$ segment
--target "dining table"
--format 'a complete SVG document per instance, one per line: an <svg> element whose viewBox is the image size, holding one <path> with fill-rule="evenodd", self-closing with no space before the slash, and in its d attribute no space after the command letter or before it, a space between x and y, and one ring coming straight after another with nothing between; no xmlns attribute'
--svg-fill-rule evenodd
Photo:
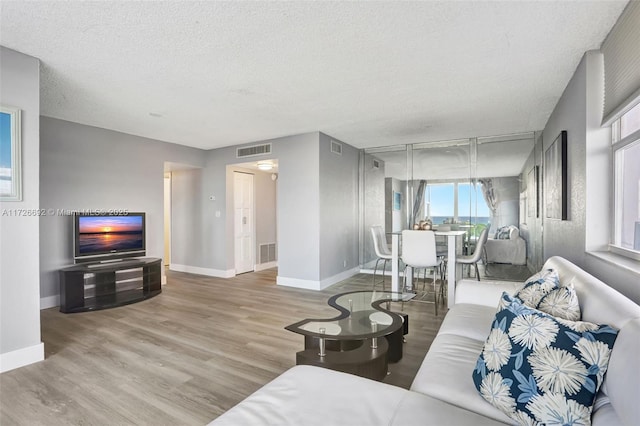
<svg viewBox="0 0 640 426"><path fill-rule="evenodd" d="M462 274L462 266L456 263L456 256L462 254L463 242L463 236L468 232L464 230L436 231L433 232L437 236L445 236L447 239L447 254L448 264L446 280L447 280L447 307L451 308L454 303L456 279ZM399 264L402 232L392 232L392 275L391 284L392 292L401 293L400 276L400 269ZM412 279L412 271L410 267L406 267L405 273L410 283Z"/></svg>

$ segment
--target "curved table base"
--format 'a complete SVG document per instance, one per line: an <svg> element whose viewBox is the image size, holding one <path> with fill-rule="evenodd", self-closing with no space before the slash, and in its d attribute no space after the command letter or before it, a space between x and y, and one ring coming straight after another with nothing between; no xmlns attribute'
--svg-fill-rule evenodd
<svg viewBox="0 0 640 426"><path fill-rule="evenodd" d="M313 365L356 375L379 381L383 380L387 374L387 356L389 345L386 339L382 338L377 338L377 348L371 348L372 339L368 339L357 341L360 344L355 348L348 350L330 350L330 341L327 341L327 348L326 353L323 357L319 356L319 347L309 348L296 353L296 365Z"/></svg>

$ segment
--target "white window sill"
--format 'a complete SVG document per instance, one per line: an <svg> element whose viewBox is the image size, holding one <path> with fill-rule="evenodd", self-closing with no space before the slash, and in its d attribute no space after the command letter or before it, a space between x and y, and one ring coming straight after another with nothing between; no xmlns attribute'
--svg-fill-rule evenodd
<svg viewBox="0 0 640 426"><path fill-rule="evenodd" d="M608 251L594 251L590 252L587 252L587 254L593 256L610 264L618 267L625 270L636 274L640 277L640 261L635 260L621 255L612 253Z"/></svg>

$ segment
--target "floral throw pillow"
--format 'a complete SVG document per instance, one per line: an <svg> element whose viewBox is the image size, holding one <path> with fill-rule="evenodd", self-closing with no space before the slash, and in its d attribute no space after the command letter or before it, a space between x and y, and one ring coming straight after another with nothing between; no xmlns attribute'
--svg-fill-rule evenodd
<svg viewBox="0 0 640 426"><path fill-rule="evenodd" d="M527 305L533 308L537 307L543 297L554 289L559 287L559 277L557 272L552 269L543 270L535 274L525 281L525 286L514 295Z"/></svg>
<svg viewBox="0 0 640 426"><path fill-rule="evenodd" d="M545 294L535 308L553 316L572 321L579 321L581 318L581 312L577 295L572 285L556 288Z"/></svg>
<svg viewBox="0 0 640 426"><path fill-rule="evenodd" d="M495 235L495 239L505 240L510 238L510 230L509 226L503 226L497 230Z"/></svg>
<svg viewBox="0 0 640 426"><path fill-rule="evenodd" d="M589 425L593 403L607 369L611 350L619 331L609 326L559 319L527 306L518 299L503 293L489 336L479 357L473 375L473 380L482 397L519 424L572 424Z"/></svg>

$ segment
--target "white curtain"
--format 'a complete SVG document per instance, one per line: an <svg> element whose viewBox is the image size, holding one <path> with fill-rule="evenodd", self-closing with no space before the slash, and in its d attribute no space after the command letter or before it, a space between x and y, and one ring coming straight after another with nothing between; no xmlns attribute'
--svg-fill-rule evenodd
<svg viewBox="0 0 640 426"><path fill-rule="evenodd" d="M492 213L492 216L496 214L497 200L493 184L491 179L479 179L479 183L483 186L483 196L486 203Z"/></svg>

